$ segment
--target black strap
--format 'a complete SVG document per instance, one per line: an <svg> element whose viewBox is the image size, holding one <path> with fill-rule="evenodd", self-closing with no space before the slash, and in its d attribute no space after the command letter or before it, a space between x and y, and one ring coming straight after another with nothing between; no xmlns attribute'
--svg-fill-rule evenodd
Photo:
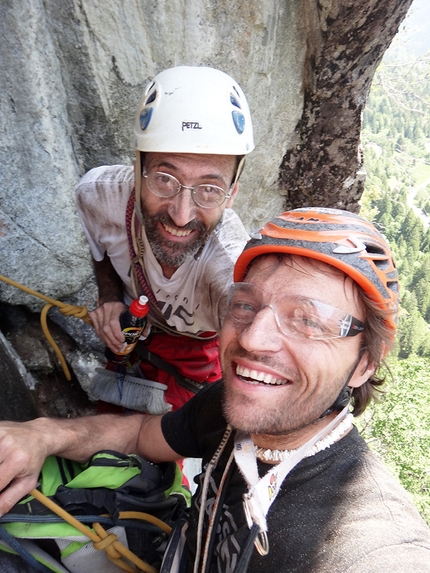
<svg viewBox="0 0 430 573"><path fill-rule="evenodd" d="M199 383L187 377L182 376L175 367L167 362L157 355L150 351L145 345L137 344L134 350L141 359L148 362L171 375L175 379L178 384L187 390L195 394L201 390L208 383L206 382Z"/></svg>
<svg viewBox="0 0 430 573"><path fill-rule="evenodd" d="M249 562L254 550L254 544L255 540L260 532L260 528L257 524L253 523L249 533L244 547L240 555L240 557L236 567L234 570L234 573L246 573L249 563Z"/></svg>
<svg viewBox="0 0 430 573"><path fill-rule="evenodd" d="M74 489L62 486L59 486L54 496L55 502L70 513L87 508L85 512L94 511L94 507L101 512L105 512L115 519L118 519L118 509L115 502L115 490L110 490L106 488L84 488Z"/></svg>
<svg viewBox="0 0 430 573"><path fill-rule="evenodd" d="M182 545L183 541L182 537L183 535L183 530L187 522L187 518L180 518L173 526L172 530L169 537L159 573L170 573L172 570L178 573L183 573L186 571L187 549L186 540L184 546ZM172 567L176 564L176 568Z"/></svg>
<svg viewBox="0 0 430 573"><path fill-rule="evenodd" d="M101 515L88 515L76 514L75 516L81 523L91 525L95 522L101 523L106 529L119 526L136 530L142 533L148 532L153 532L159 534L164 531L159 525L143 519L127 518L120 517L119 519L115 519ZM18 523L41 524L64 524L64 519L54 514L50 514L45 516L27 515L23 515L16 513L12 514L7 514L0 518L0 523ZM149 507L145 513L151 514L152 509ZM6 535L10 535L5 529ZM37 542L40 538L34 538ZM16 539L13 535L11 539ZM1 539L3 531L0 534Z"/></svg>
<svg viewBox="0 0 430 573"><path fill-rule="evenodd" d="M115 501L116 490L112 490L105 488L99 488L83 489L85 488L74 489L59 485L54 496L49 496L52 500L71 513L78 510L82 513L84 511L88 514L89 512L93 513L98 509L115 517L118 512ZM49 515L53 512L42 503L35 499L32 499L24 503L19 503L14 506L12 512L17 516L23 517L27 515L34 516L35 518Z"/></svg>

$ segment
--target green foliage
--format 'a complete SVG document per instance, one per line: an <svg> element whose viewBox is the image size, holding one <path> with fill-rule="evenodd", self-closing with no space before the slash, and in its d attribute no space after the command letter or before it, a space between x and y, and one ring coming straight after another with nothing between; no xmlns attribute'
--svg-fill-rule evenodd
<svg viewBox="0 0 430 573"><path fill-rule="evenodd" d="M404 359L411 355L430 356L430 229L425 215L430 216L430 160L430 58L423 58L408 65L399 60L381 65L375 76L363 120L362 138L367 176L366 188L363 196L361 213L374 222L390 243L395 256L400 277L403 311L399 322L398 357Z"/></svg>
<svg viewBox="0 0 430 573"><path fill-rule="evenodd" d="M430 253L430 230L428 226L430 211L430 58L407 64L400 60L381 65L375 77L364 115L362 137L367 179L362 201L361 214L373 222L386 237L394 253L400 277L401 293L401 308L396 346L390 359L390 368L393 375L379 401L368 408L357 423L370 447L381 457L409 492L423 517L430 524Z"/></svg>
<svg viewBox="0 0 430 573"><path fill-rule="evenodd" d="M428 398L430 387L430 360L411 355L407 360L391 361L389 365L392 374L380 399L371 405L357 421L357 425L363 436L371 448L388 466L412 496L414 503L426 521L430 526L430 402Z"/></svg>

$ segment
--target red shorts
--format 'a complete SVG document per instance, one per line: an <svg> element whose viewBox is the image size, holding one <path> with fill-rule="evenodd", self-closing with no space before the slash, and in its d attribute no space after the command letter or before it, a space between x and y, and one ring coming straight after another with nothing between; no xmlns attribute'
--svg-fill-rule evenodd
<svg viewBox="0 0 430 573"><path fill-rule="evenodd" d="M190 338L186 336L174 336L163 333L151 335L148 341L137 343L143 344L152 352L174 367L184 377L189 378L199 383L212 383L222 378L219 356L219 338L207 340ZM171 404L173 410L177 410L195 394L182 387L171 374L145 361L139 361L143 377L168 385L165 395L166 401Z"/></svg>

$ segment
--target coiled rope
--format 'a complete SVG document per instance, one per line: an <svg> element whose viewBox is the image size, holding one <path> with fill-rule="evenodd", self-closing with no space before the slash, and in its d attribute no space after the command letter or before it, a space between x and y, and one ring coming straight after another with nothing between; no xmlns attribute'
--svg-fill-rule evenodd
<svg viewBox="0 0 430 573"><path fill-rule="evenodd" d="M72 378L66 362L57 344L56 344L49 331L47 323L47 314L50 308L54 306L58 307L61 313L65 316L73 316L77 318L80 318L88 324L92 325L91 319L88 315L88 308L84 306L77 306L64 303L57 301L46 296L17 282L2 275L0 275L0 280L20 289L29 294L39 298L47 302L47 303L43 308L40 315L40 321L43 332L48 341L55 352L59 360L66 378L69 382Z"/></svg>
<svg viewBox="0 0 430 573"><path fill-rule="evenodd" d="M105 530L102 525L96 522L92 524L93 530L82 523L69 513L43 494L38 489L33 489L30 493L33 497L42 503L49 509L78 530L91 540L95 549L105 551L110 561L128 573L133 573L137 570L128 563L123 560L125 558L136 566L138 570L147 573L157 573L156 569L139 558L119 541L116 535L111 532ZM171 533L171 527L164 522L148 514L140 512L120 512L119 517L126 519L140 519L148 521L156 525L167 533Z"/></svg>

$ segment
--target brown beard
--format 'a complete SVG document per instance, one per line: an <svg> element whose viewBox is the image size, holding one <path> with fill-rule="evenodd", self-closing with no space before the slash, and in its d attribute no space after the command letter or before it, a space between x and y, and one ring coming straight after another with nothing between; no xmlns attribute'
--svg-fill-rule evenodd
<svg viewBox="0 0 430 573"><path fill-rule="evenodd" d="M229 423L236 428L252 434L266 434L276 436L287 435L298 431L317 422L323 412L332 405L345 381L347 374L338 377L326 393L320 395L317 399L310 397L312 403L307 408L293 397L293 401L285 398L273 403L271 411L262 410L256 402L245 394L239 392L228 384L228 379L230 375L232 360L239 357L257 360L260 364L274 367L281 371L279 363L275 364L273 359L267 356L257 357L248 352L239 345L230 345L221 357L222 369L224 375L223 396L222 400L224 416ZM292 380L293 384L300 384L300 379L297 373L285 371L285 380Z"/></svg>

